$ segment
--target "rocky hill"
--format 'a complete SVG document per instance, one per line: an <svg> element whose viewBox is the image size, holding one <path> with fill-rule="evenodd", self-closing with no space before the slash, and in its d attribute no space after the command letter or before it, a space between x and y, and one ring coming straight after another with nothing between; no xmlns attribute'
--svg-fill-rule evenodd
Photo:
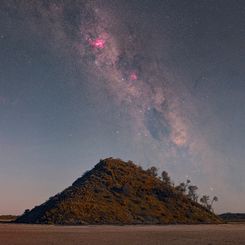
<svg viewBox="0 0 245 245"><path fill-rule="evenodd" d="M108 158L99 162L91 171L86 172L83 176L79 178L69 187L60 193L51 198L41 205L34 208L30 211L26 211L23 215L18 218L16 222L21 223L67 224L69 225L80 224L150 224L205 223L219 223L220 219L215 215L197 203L193 202L172 186L166 184L154 175L131 162L124 162L119 159Z"/></svg>

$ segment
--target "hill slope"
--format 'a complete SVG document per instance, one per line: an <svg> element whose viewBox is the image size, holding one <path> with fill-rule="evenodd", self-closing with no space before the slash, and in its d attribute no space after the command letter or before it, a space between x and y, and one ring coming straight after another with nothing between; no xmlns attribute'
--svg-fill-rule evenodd
<svg viewBox="0 0 245 245"><path fill-rule="evenodd" d="M144 170L131 162L127 162L117 159L108 158L99 162L91 171L87 172L81 177L76 180L71 186L39 206L26 213L16 220L20 223L35 223L58 224L158 224L181 223L219 223L220 219L197 203L193 202L172 187L163 183L159 178L152 176L149 172Z"/></svg>

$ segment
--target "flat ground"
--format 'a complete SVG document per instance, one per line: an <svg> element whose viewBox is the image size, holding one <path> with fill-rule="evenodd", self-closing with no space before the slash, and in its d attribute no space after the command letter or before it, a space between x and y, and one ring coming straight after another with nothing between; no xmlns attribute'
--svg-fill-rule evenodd
<svg viewBox="0 0 245 245"><path fill-rule="evenodd" d="M182 245L189 244L187 245L198 244L213 245L220 244L224 245L229 244L245 244L245 224L206 225L180 225L158 226L58 226L36 225L8 224L0 224L0 244L3 245L52 245L60 245L64 244L79 245L87 244L92 245L108 245L112 244L121 245L127 245L131 244L146 245L151 244L158 245Z"/></svg>

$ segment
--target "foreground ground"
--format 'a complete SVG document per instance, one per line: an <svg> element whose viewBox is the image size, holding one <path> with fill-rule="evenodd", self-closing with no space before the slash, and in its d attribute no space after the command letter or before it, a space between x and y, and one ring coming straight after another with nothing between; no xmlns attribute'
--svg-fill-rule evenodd
<svg viewBox="0 0 245 245"><path fill-rule="evenodd" d="M7 245L39 245L43 244L48 245L60 245L64 244L79 245L87 244L96 245L94 244L107 245L114 244L118 245L133 244L146 245L150 244L159 245L167 244L168 245L203 244L207 245L226 244L245 244L245 224L208 225L180 225L158 226L79 226L57 226L35 225L7 224L0 224L0 244Z"/></svg>

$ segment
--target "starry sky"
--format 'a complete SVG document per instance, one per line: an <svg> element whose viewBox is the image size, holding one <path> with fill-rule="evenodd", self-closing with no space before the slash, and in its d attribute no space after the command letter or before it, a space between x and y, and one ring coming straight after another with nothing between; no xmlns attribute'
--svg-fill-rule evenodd
<svg viewBox="0 0 245 245"><path fill-rule="evenodd" d="M245 150L245 19L245 2L241 0L107 0L2 0L0 8L0 190L0 213L20 214L26 209L41 203L68 186L85 171L92 168L101 158L113 156L125 160L132 160L146 168L153 165L161 171L165 170L169 172L176 184L189 178L199 187L199 193L219 196L219 202L215 206L216 212L244 212L245 198Z"/></svg>

